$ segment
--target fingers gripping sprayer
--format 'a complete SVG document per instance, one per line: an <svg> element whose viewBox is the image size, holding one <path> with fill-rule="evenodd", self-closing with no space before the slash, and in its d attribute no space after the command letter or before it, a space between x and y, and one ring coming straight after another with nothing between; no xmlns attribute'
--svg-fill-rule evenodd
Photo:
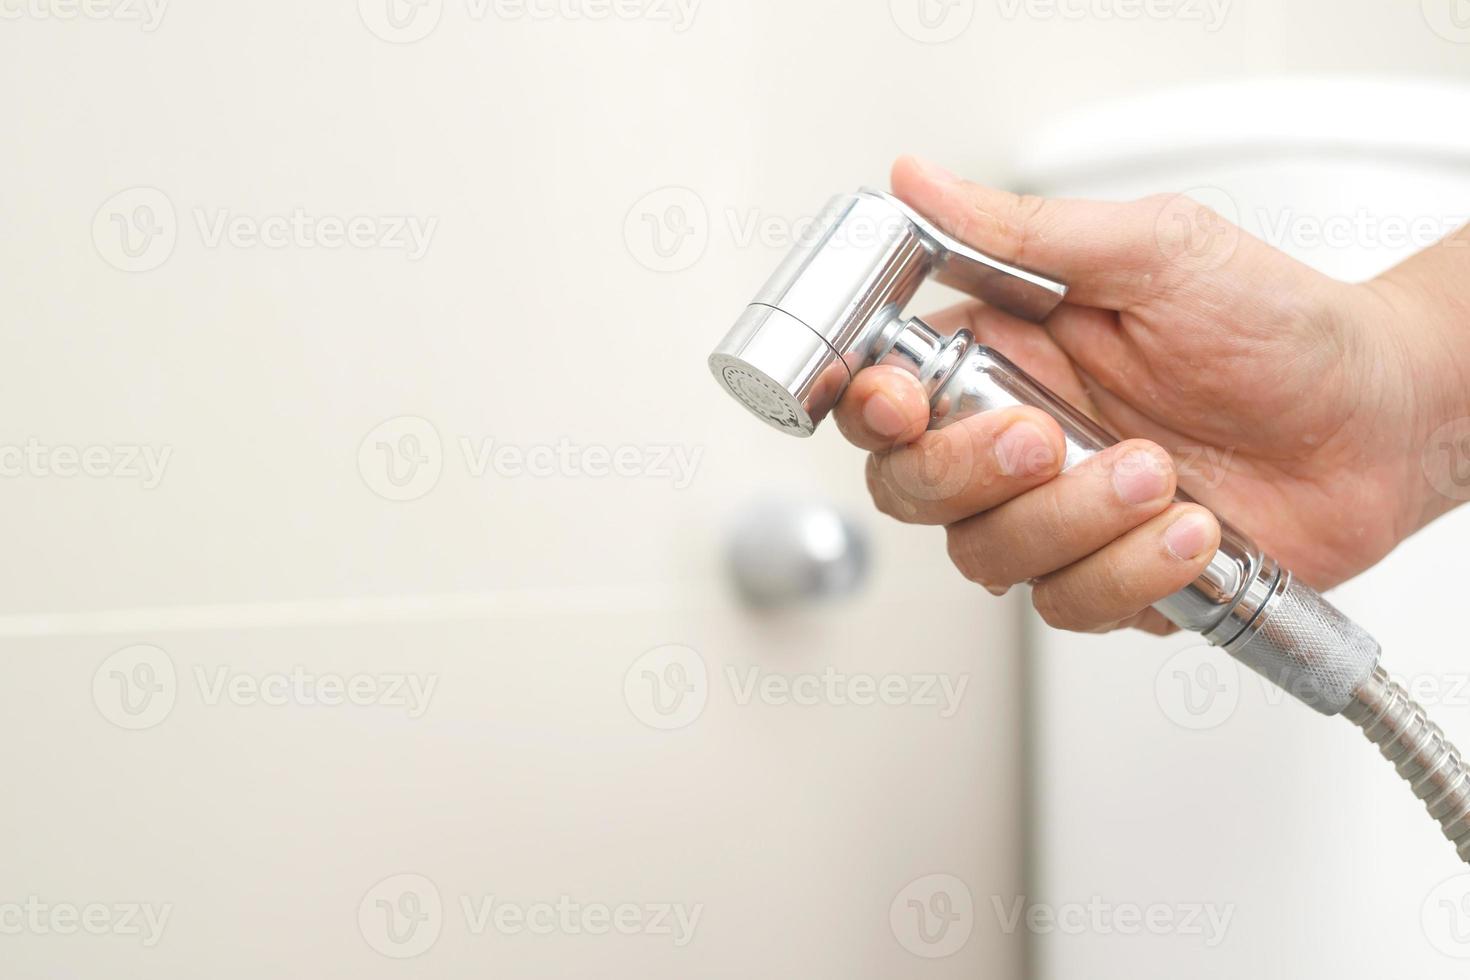
<svg viewBox="0 0 1470 980"><path fill-rule="evenodd" d="M947 338L902 310L929 276L1010 313L1039 322L1063 300L1066 286L985 256L946 235L900 201L882 192L864 190L834 199L709 358L710 369L730 394L770 425L795 436L809 436L834 406L856 372L875 363L894 365L914 373L931 398L931 429L979 412L1018 405L1039 407L1056 418L1066 436L1066 469L1115 443L1111 435L994 350L978 344L967 330ZM1344 715L1361 727L1410 784L1466 862L1470 862L1470 773L1452 744L1378 664L1379 648L1373 638L1222 520L1222 543L1203 573L1187 587L1155 605L1173 624L1198 633L1320 713Z"/></svg>

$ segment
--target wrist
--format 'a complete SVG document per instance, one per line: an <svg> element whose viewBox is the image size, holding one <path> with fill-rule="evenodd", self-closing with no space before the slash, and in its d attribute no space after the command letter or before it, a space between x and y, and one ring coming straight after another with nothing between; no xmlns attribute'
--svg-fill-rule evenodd
<svg viewBox="0 0 1470 980"><path fill-rule="evenodd" d="M1466 330L1470 310L1446 288L1446 279L1415 268L1416 259L1352 290L1359 294L1354 306L1365 327L1378 342L1371 345L1385 361L1388 388L1377 400L1391 443L1383 448L1402 473L1404 537L1470 499L1470 330Z"/></svg>

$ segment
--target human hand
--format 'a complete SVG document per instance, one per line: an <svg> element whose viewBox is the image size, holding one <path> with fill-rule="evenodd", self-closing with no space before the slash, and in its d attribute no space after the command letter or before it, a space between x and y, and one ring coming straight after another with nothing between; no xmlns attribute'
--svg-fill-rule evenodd
<svg viewBox="0 0 1470 980"><path fill-rule="evenodd" d="M945 525L951 558L965 575L997 592L1030 580L1034 604L1049 623L1067 629L1102 630L1129 624L1164 633L1171 625L1148 606L1194 580L1219 544L1219 525L1205 508L1172 501L1176 483L1241 529L1309 584L1325 589L1370 566L1432 515L1419 467L1426 422L1442 415L1437 399L1457 387L1458 375L1425 385L1426 371L1443 375L1456 361L1434 319L1405 313L1403 291L1384 284L1348 285L1321 275L1177 194L1123 204L1021 198L960 180L930 165L904 158L893 168L894 193L953 235L983 252L1068 283L1069 299L1038 327L971 300L926 320L945 333L964 326L1125 441L1058 476L1064 446L1060 429L1043 411L1021 408L986 413L928 432L929 403L914 377L894 367L872 367L856 377L835 411L840 427L852 442L871 451L867 480L878 509L908 523Z"/></svg>

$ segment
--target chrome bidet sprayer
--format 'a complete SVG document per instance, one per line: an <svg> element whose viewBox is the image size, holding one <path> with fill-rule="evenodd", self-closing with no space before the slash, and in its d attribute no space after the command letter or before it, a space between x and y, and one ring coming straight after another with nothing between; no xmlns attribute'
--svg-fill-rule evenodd
<svg viewBox="0 0 1470 980"><path fill-rule="evenodd" d="M1056 418L1066 436L1066 469L1117 442L1098 425L964 329L947 338L902 310L929 276L1007 312L1038 322L1063 301L1066 286L982 254L945 234L892 195L867 189L835 198L745 311L708 361L716 378L732 396L777 430L808 437L834 406L857 371L878 363L899 366L917 376L931 398L931 429L977 413L1021 404L1041 408ZM1173 623L1201 635L1318 712L1348 716L1393 761L1466 862L1470 862L1470 771L1441 732L1378 665L1379 647L1373 638L1222 519L1221 545L1197 580L1154 606Z"/></svg>

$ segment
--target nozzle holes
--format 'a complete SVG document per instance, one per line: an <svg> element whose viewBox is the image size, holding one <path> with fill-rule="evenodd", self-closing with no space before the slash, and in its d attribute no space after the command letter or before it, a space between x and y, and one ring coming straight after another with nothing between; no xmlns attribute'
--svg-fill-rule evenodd
<svg viewBox="0 0 1470 980"><path fill-rule="evenodd" d="M731 365L723 369L722 378L728 390L753 412L779 426L787 428L800 428L802 423L793 408L790 394L767 379L744 369Z"/></svg>

